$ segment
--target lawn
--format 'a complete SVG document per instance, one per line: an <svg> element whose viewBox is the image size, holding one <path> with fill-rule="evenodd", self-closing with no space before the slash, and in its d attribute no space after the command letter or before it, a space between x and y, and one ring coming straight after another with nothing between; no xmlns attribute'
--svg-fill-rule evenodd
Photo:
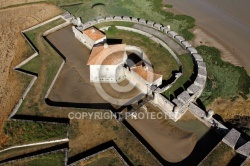
<svg viewBox="0 0 250 166"><path fill-rule="evenodd" d="M194 70L194 63L192 58L190 54L184 54L186 55L182 55L178 56L183 66L183 73L171 87L166 91L162 94L168 98L176 97L176 95L175 95L179 88L185 89L184 84L191 81L190 79L192 74L193 74ZM173 97L170 97L171 96Z"/></svg>
<svg viewBox="0 0 250 166"><path fill-rule="evenodd" d="M221 142L214 150L199 164L202 166L216 166L227 165L230 161L236 154L236 153L232 148L225 144L226 143Z"/></svg>
<svg viewBox="0 0 250 166"><path fill-rule="evenodd" d="M6 164L6 166L17 166L15 165L24 166L56 166L63 166L64 164L65 156L65 152L57 152L55 153L47 154L40 156L38 156L31 158L24 159L16 161L15 162Z"/></svg>
<svg viewBox="0 0 250 166"><path fill-rule="evenodd" d="M45 123L30 121L11 121L13 120L5 122L4 131L5 134L8 135L8 138L1 146L2 149L12 146L16 145L20 145L45 141L60 139L66 138L67 136L67 124L57 124Z"/></svg>

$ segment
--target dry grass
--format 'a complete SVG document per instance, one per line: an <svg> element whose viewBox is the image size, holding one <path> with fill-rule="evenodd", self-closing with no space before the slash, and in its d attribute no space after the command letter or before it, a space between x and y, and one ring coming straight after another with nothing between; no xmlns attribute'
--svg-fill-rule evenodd
<svg viewBox="0 0 250 166"><path fill-rule="evenodd" d="M29 147L20 148L7 151L0 153L0 161L13 157L20 155L31 153L36 151L52 147L58 145L62 144L60 143L52 143L54 144L40 145Z"/></svg>
<svg viewBox="0 0 250 166"><path fill-rule="evenodd" d="M1 40L0 49L1 54L0 61L0 69L1 73L0 86L0 111L1 109L0 118L0 130L4 129L3 128L3 123L7 118L13 107L20 97L27 85L27 79L31 79L27 77L12 70L13 67L32 54L32 50L27 44L25 40L20 33L23 30L53 17L61 13L60 9L53 5L43 4L35 4L33 5L29 5L6 9L0 11L0 23L0 36ZM0 132L0 143L6 139ZM2 1L5 2L12 2L10 1Z"/></svg>
<svg viewBox="0 0 250 166"><path fill-rule="evenodd" d="M207 157L208 158L204 159L200 165L203 166L208 166L206 165L215 166L226 166L230 161L236 154L236 152L227 145L221 142Z"/></svg>
<svg viewBox="0 0 250 166"><path fill-rule="evenodd" d="M214 112L218 114L224 119L233 119L235 115L244 116L250 116L250 99L246 100L244 100L244 99L240 97L233 101L219 98L214 101L209 107L208 105L208 109L212 109L216 111Z"/></svg>
<svg viewBox="0 0 250 166"><path fill-rule="evenodd" d="M100 144L108 141L113 140L122 151L129 159L134 165L154 165L158 162L145 147L141 145L139 141L135 137L132 133L130 133L126 127L122 123L118 122L114 119L90 119L90 116L85 119L79 120L72 120L71 123L70 140L69 144L70 148L70 156L73 156L81 152L85 151L94 147ZM97 112L103 112L102 110Z"/></svg>
<svg viewBox="0 0 250 166"><path fill-rule="evenodd" d="M120 160L119 156L115 150L113 149L109 149L111 150L108 150L104 152L92 157L88 159L83 161L76 166L88 166L105 165L111 165L109 166L113 165L116 166L114 165L118 165L120 166L125 164Z"/></svg>

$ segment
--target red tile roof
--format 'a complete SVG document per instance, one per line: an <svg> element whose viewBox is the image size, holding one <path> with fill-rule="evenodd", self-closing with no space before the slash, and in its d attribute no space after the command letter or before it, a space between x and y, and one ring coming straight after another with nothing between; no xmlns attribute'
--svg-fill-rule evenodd
<svg viewBox="0 0 250 166"><path fill-rule="evenodd" d="M152 83L161 77L162 77L162 75L156 74L146 69L142 66L135 66L137 67L132 67L134 68L130 69L136 73L145 80L150 83Z"/></svg>
<svg viewBox="0 0 250 166"><path fill-rule="evenodd" d="M87 65L115 65L120 64L123 60L126 44L117 44L115 45L108 45L107 49L106 47L105 49L104 45L98 46L94 46L92 50L88 60Z"/></svg>
<svg viewBox="0 0 250 166"><path fill-rule="evenodd" d="M94 27L90 27L90 28L83 30L82 33L84 33L89 36L92 40L96 41L105 37L105 34L104 34L96 28Z"/></svg>

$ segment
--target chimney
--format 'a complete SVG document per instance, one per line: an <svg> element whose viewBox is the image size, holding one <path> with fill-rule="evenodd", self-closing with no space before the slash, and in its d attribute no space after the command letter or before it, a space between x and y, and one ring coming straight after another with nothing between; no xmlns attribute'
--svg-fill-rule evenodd
<svg viewBox="0 0 250 166"><path fill-rule="evenodd" d="M108 48L108 44L106 43L104 43L104 47L105 49Z"/></svg>

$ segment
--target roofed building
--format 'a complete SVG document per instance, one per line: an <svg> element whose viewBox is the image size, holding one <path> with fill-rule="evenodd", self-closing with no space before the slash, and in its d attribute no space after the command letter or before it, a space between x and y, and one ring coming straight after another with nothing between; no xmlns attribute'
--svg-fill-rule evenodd
<svg viewBox="0 0 250 166"><path fill-rule="evenodd" d="M92 49L92 47L96 44L100 43L104 43L106 41L106 37L105 34L100 31L96 28L95 27L91 27L87 29L83 30L78 30L74 25L72 28L76 38L87 47L90 49Z"/></svg>

